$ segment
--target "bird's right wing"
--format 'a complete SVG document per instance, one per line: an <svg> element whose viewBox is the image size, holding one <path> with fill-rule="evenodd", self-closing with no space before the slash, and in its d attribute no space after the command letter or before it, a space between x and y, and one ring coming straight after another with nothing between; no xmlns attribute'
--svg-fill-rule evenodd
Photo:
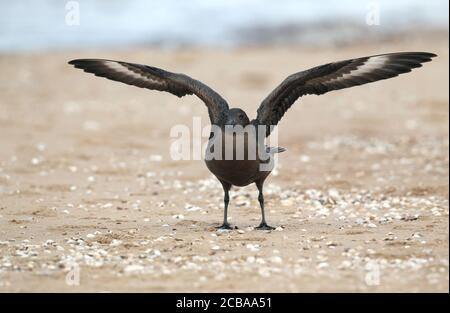
<svg viewBox="0 0 450 313"><path fill-rule="evenodd" d="M330 91L351 87L381 80L391 78L403 73L409 72L414 68L421 67L422 63L431 61L435 54L423 52L401 52L399 53L394 53L371 56L330 63L312 68L308 70L296 73L289 76L264 99L257 111L257 118L251 122L258 125L265 125L266 129L266 136L270 136L271 126L277 125L285 113L299 97L309 94L321 95Z"/></svg>
<svg viewBox="0 0 450 313"><path fill-rule="evenodd" d="M73 66L98 76L143 88L168 92L179 97L194 94L202 100L207 106L210 119L212 124L217 124L224 119L229 108L227 102L216 92L201 82L183 74L173 73L154 67L143 65L111 60L99 59L77 59L69 62Z"/></svg>

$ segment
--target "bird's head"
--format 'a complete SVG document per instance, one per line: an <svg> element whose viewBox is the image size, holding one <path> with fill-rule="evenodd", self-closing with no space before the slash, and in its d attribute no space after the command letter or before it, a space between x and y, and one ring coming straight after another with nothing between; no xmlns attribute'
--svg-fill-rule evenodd
<svg viewBox="0 0 450 313"><path fill-rule="evenodd" d="M225 125L229 125L236 126L236 125L247 126L250 122L249 118L243 110L236 108L234 108L229 110L227 119Z"/></svg>

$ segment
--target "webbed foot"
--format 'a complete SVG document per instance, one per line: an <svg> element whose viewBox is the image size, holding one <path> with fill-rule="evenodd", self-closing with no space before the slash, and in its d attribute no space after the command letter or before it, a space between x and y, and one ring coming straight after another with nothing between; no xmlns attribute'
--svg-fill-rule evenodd
<svg viewBox="0 0 450 313"><path fill-rule="evenodd" d="M273 230L276 228L268 225L266 224L268 223L263 222L265 223L262 223L258 226L254 228L257 230Z"/></svg>

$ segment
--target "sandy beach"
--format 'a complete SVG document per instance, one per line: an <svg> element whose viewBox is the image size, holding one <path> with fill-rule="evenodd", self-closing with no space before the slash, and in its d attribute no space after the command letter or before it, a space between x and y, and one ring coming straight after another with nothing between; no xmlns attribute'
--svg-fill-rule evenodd
<svg viewBox="0 0 450 313"><path fill-rule="evenodd" d="M141 49L110 51L102 50L0 55L0 286L0 291L64 291L245 292L293 292L368 291L449 292L449 276L449 75L448 34L426 34L385 41L332 48L277 47L243 48L231 50L206 49L170 50ZM222 188L200 160L174 161L170 159L170 129L177 124L192 126L192 116L201 117L204 127L209 121L205 105L195 97L177 98L171 95L124 85L85 74L67 65L70 59L92 57L115 59L146 64L189 75L206 83L223 95L231 105L243 108L253 118L262 99L289 74L321 64L343 59L396 51L429 51L440 55L422 68L397 78L328 94L301 98L288 112L279 125L279 145L288 150L280 155L278 169L266 181L266 205L268 222L278 228L270 232L253 230L261 218L256 187L234 188L231 193L230 222L239 228L228 232L215 231L223 215Z"/></svg>

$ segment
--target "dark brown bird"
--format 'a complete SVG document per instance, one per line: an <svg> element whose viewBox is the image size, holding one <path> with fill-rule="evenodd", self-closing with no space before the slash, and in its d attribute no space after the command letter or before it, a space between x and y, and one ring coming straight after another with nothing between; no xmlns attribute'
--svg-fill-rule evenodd
<svg viewBox="0 0 450 313"><path fill-rule="evenodd" d="M264 138L270 135L272 129L278 123L285 113L299 97L310 94L320 95L332 91L364 84L394 77L400 74L409 72L414 68L421 67L423 63L431 61L435 54L423 52L402 52L371 56L330 63L316 67L290 75L264 99L257 111L257 118L251 121L243 110L238 108L230 109L226 101L216 92L204 84L186 75L173 73L154 67L118 61L98 59L85 59L71 60L70 64L87 72L113 80L143 88L168 92L179 97L195 94L206 104L212 126L223 131L219 137L216 133L211 133L206 154L206 164L208 168L220 181L224 190L224 221L220 228L230 229L227 219L229 199L229 191L232 186L244 186L255 183L259 191L258 199L261 207L262 219L260 225L255 228L266 230L274 228L266 224L264 212L263 184L273 168L270 162L275 153L282 152L284 148L272 148L264 146ZM225 129L229 126L244 126L255 126L256 132L248 132L237 131L232 134L232 159L227 159L222 156L227 148L224 143L228 133ZM236 144L239 138L243 139L244 157L236 158L237 151ZM250 146L256 148L255 152L256 158L249 157ZM214 153L220 147L225 148L218 158Z"/></svg>

